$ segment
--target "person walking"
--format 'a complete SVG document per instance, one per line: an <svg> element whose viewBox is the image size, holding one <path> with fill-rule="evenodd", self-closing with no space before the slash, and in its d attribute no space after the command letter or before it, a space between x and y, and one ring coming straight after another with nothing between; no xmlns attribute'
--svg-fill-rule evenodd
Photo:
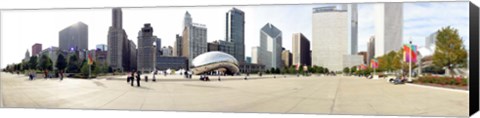
<svg viewBox="0 0 480 118"><path fill-rule="evenodd" d="M134 86L135 70L134 69L131 73L129 80L131 84L131 86Z"/></svg>
<svg viewBox="0 0 480 118"><path fill-rule="evenodd" d="M156 77L155 77L158 72L159 71L155 70L152 77L152 81L155 82L156 82Z"/></svg>
<svg viewBox="0 0 480 118"><path fill-rule="evenodd" d="M137 83L137 87L140 87L140 83L141 77L140 79L141 75L141 72L139 71L137 71L136 78Z"/></svg>
<svg viewBox="0 0 480 118"><path fill-rule="evenodd" d="M63 74L63 70L60 70L59 76L60 74L60 80L63 80L64 75Z"/></svg>
<svg viewBox="0 0 480 118"><path fill-rule="evenodd" d="M131 82L130 81L131 73L129 70L127 77L127 83Z"/></svg>

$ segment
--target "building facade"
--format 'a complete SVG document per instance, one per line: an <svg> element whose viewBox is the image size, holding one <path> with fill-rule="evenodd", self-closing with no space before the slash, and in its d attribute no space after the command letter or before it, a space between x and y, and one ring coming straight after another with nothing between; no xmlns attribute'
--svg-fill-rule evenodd
<svg viewBox="0 0 480 118"><path fill-rule="evenodd" d="M226 15L226 36L225 38L227 42L231 42L234 44L233 47L233 53L228 53L233 55L239 62L239 63L243 63L245 58L245 16L244 12L236 8L233 8L227 12Z"/></svg>
<svg viewBox="0 0 480 118"><path fill-rule="evenodd" d="M432 50L435 48L435 44L437 39L438 32L435 32L431 34L427 37L426 38L425 43L425 47L426 47Z"/></svg>
<svg viewBox="0 0 480 118"><path fill-rule="evenodd" d="M392 51L396 51L400 49L401 49L403 36L402 38L403 32L403 3L377 3L374 5L375 11L375 56L373 57L379 57Z"/></svg>
<svg viewBox="0 0 480 118"><path fill-rule="evenodd" d="M156 57L156 69L159 70L176 69L174 70L182 69L186 69L187 67L188 60L184 57L166 56L158 56L160 57Z"/></svg>
<svg viewBox="0 0 480 118"><path fill-rule="evenodd" d="M367 64L370 65L370 60L374 59L375 57L375 37L373 36L371 36L367 43Z"/></svg>
<svg viewBox="0 0 480 118"><path fill-rule="evenodd" d="M340 71L346 66L345 62L351 60L343 57L351 57L347 55L356 55L357 30L356 21L357 23L356 12L356 4L342 4L342 5L313 8L312 21L312 45L314 45L312 48L312 65L315 65L325 67L333 71Z"/></svg>
<svg viewBox="0 0 480 118"><path fill-rule="evenodd" d="M131 55L127 52L129 52L129 40L127 35L125 31L122 26L122 12L121 8L113 8L112 11L112 24L109 28L107 39L107 63L113 70L129 71L128 68L130 65L130 61Z"/></svg>
<svg viewBox="0 0 480 118"><path fill-rule="evenodd" d="M292 36L292 65L304 65L311 66L311 60L310 45L310 41L301 33L294 33Z"/></svg>
<svg viewBox="0 0 480 118"><path fill-rule="evenodd" d="M181 37L178 33L176 36L176 39L174 43L173 52L173 56L182 56L182 38L183 40L182 35Z"/></svg>
<svg viewBox="0 0 480 118"><path fill-rule="evenodd" d="M274 68L281 68L283 64L282 59L281 61L282 45L282 32L277 28L273 25L269 23L268 23L262 27L260 31L260 45L259 49L257 53L257 63L265 65L266 70L267 69Z"/></svg>
<svg viewBox="0 0 480 118"><path fill-rule="evenodd" d="M161 48L162 56L174 56L172 54L173 52L173 48L171 46L165 47L165 46Z"/></svg>
<svg viewBox="0 0 480 118"><path fill-rule="evenodd" d="M214 41L214 42L207 43L207 50L208 52L213 51L219 51L219 44Z"/></svg>
<svg viewBox="0 0 480 118"><path fill-rule="evenodd" d="M356 54L362 56L362 61L363 59L362 64L369 64L366 62L370 61L368 59L368 53L366 51L363 51L359 52Z"/></svg>
<svg viewBox="0 0 480 118"><path fill-rule="evenodd" d="M154 42L158 40L153 34L153 29L149 23L145 23L143 28L139 31L138 39L137 44L138 42L137 61L137 67L139 71L146 72L150 72L154 70L155 62L155 55L156 50L154 46Z"/></svg>
<svg viewBox="0 0 480 118"><path fill-rule="evenodd" d="M66 51L75 49L82 50L88 50L88 27L85 23L81 22L79 22L67 27L59 32L59 48Z"/></svg>
<svg viewBox="0 0 480 118"><path fill-rule="evenodd" d="M252 50L251 55L251 63L255 64L259 64L259 54L262 53L258 50L260 50L260 47L252 47L251 52Z"/></svg>
<svg viewBox="0 0 480 118"><path fill-rule="evenodd" d="M22 62L25 62L29 60L30 58L30 53L28 49L26 50L28 51L26 51L24 59L22 59Z"/></svg>
<svg viewBox="0 0 480 118"><path fill-rule="evenodd" d="M39 54L40 52L41 50L42 52L42 44L36 43L32 46L32 56L35 56Z"/></svg>
<svg viewBox="0 0 480 118"><path fill-rule="evenodd" d="M291 54L289 50L283 50L282 53L281 58L283 63L283 67L290 67L292 64L292 52Z"/></svg>
<svg viewBox="0 0 480 118"><path fill-rule="evenodd" d="M128 47L129 63L128 70L133 70L133 69L137 70L137 47L135 43L131 40L129 40Z"/></svg>
<svg viewBox="0 0 480 118"><path fill-rule="evenodd" d="M183 38L182 43L182 56L187 58L190 66L191 64L192 59L199 55L204 53L207 52L207 29L205 25L204 24L192 23L192 19L189 13L187 12L186 12L184 20L184 29L182 37Z"/></svg>

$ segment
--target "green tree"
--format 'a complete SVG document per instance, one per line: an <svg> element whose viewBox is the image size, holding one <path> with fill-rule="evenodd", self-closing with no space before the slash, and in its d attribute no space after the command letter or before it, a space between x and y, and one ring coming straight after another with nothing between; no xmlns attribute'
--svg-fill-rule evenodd
<svg viewBox="0 0 480 118"><path fill-rule="evenodd" d="M78 59L77 55L73 54L75 55L71 55L69 58L67 66L67 72L72 73L78 73L80 68L79 69L78 63Z"/></svg>
<svg viewBox="0 0 480 118"><path fill-rule="evenodd" d="M350 73L355 73L357 71L357 67L355 66L354 66L350 68Z"/></svg>
<svg viewBox="0 0 480 118"><path fill-rule="evenodd" d="M34 56L30 57L30 58L28 62L28 69L34 69L35 70L37 66L38 62L37 61L37 56Z"/></svg>
<svg viewBox="0 0 480 118"><path fill-rule="evenodd" d="M437 66L444 67L445 67L450 71L453 77L455 73L454 73L453 69L466 66L468 54L463 44L463 42L459 35L458 30L449 26L447 27L441 28L438 32L437 36L437 40L435 44L436 48L434 53L433 56L433 64Z"/></svg>
<svg viewBox="0 0 480 118"><path fill-rule="evenodd" d="M350 71L351 70L347 67L346 66L343 70L344 75L345 74L348 74Z"/></svg>
<svg viewBox="0 0 480 118"><path fill-rule="evenodd" d="M42 55L39 61L38 68L42 70L52 70L53 68L52 60L47 56L46 55Z"/></svg>
<svg viewBox="0 0 480 118"><path fill-rule="evenodd" d="M58 70L63 70L67 67L67 63L65 57L61 54L59 54L57 58L57 61L55 65Z"/></svg>
<svg viewBox="0 0 480 118"><path fill-rule="evenodd" d="M275 68L272 67L269 72L272 74L276 73L275 72Z"/></svg>
<svg viewBox="0 0 480 118"><path fill-rule="evenodd" d="M81 72L82 76L87 77L88 77L89 71L89 65L86 63L82 63L81 70Z"/></svg>

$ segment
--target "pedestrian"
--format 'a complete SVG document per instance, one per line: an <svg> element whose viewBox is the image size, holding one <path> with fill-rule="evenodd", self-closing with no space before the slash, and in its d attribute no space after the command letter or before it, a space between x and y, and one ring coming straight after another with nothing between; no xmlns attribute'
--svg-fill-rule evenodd
<svg viewBox="0 0 480 118"><path fill-rule="evenodd" d="M135 71L136 73L135 68L131 73L131 75L129 79L131 84L131 86L135 86L134 85Z"/></svg>
<svg viewBox="0 0 480 118"><path fill-rule="evenodd" d="M148 82L148 74L144 76L145 80L145 82Z"/></svg>
<svg viewBox="0 0 480 118"><path fill-rule="evenodd" d="M44 79L47 79L48 74L47 70L44 70Z"/></svg>
<svg viewBox="0 0 480 118"><path fill-rule="evenodd" d="M184 74L185 78L189 78L188 75L187 71L185 69Z"/></svg>
<svg viewBox="0 0 480 118"><path fill-rule="evenodd" d="M153 76L152 81L155 82L156 82L156 77L155 77L158 71L156 69L153 74Z"/></svg>
<svg viewBox="0 0 480 118"><path fill-rule="evenodd" d="M128 75L127 76L127 83L131 82L130 81L132 72L130 71Z"/></svg>
<svg viewBox="0 0 480 118"><path fill-rule="evenodd" d="M60 70L59 76L60 74L60 80L63 80L64 75L63 74L63 70Z"/></svg>
<svg viewBox="0 0 480 118"><path fill-rule="evenodd" d="M29 79L32 80L33 80L33 74L31 70L29 73Z"/></svg>
<svg viewBox="0 0 480 118"><path fill-rule="evenodd" d="M136 79L137 83L137 87L140 87L140 83L141 77L140 79L141 75L141 72L139 71L137 71L137 76L136 77L137 81Z"/></svg>

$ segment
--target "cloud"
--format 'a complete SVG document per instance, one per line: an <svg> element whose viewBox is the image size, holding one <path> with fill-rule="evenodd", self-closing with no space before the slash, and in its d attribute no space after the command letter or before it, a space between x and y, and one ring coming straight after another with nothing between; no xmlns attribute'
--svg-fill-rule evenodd
<svg viewBox="0 0 480 118"><path fill-rule="evenodd" d="M469 42L467 39L469 34L469 27L468 2L426 2L424 3L404 3L404 34L405 38L412 37L412 41L418 45L423 46L425 41L425 37L437 31L443 27L450 26L459 30L460 37L466 38L464 43L467 47ZM404 38L404 42L408 42L409 39L405 40Z"/></svg>

